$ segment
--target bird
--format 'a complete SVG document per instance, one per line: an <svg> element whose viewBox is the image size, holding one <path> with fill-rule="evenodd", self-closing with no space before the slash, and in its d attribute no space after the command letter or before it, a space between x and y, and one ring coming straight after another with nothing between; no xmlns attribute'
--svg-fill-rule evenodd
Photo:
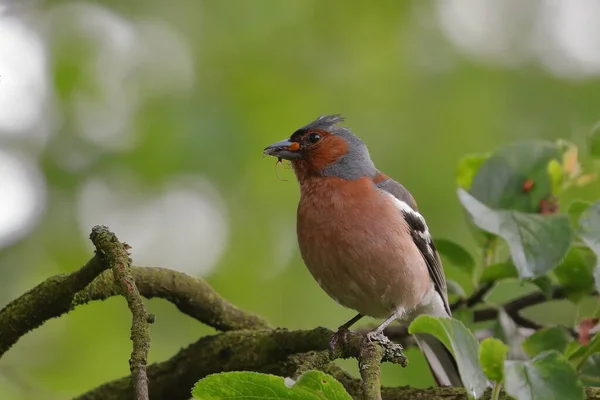
<svg viewBox="0 0 600 400"><path fill-rule="evenodd" d="M384 329L395 320L407 325L421 314L447 318L452 316L448 300L446 279L441 261L425 219L419 211L414 197L404 186L376 168L365 143L348 128L338 125L346 120L341 114L323 115L293 132L290 137L267 146L262 154L290 162L300 189L296 220L297 242L303 262L320 287L337 303L359 313L341 326L332 339L332 344L338 334L347 330L365 316L384 321L365 335L369 340L390 341L383 334ZM415 338L427 361L437 384L443 386L463 386L456 361L445 345L430 334L416 334Z"/></svg>

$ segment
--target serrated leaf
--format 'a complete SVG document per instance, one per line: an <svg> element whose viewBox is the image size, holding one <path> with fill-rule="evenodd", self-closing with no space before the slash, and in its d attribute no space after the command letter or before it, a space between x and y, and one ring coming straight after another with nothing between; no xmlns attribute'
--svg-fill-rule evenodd
<svg viewBox="0 0 600 400"><path fill-rule="evenodd" d="M435 239L434 243L441 257L448 261L452 264L462 269L470 275L473 273L475 266L475 261L471 254L468 251L458 244L452 241L445 239Z"/></svg>
<svg viewBox="0 0 600 400"><path fill-rule="evenodd" d="M480 279L480 283L490 283L505 279L518 278L518 272L513 264L509 262L508 263L504 262L505 263L499 263L493 264L485 268L482 273Z"/></svg>
<svg viewBox="0 0 600 400"><path fill-rule="evenodd" d="M559 283L565 291L568 299L576 303L591 292L594 287L594 282L593 273L596 262L596 258L590 249L579 247L572 247L567 254L567 255L554 271L554 273Z"/></svg>
<svg viewBox="0 0 600 400"><path fill-rule="evenodd" d="M571 245L572 239L572 231L567 216L558 214L546 216L505 210L493 210L489 208L462 189L458 189L458 196L463 206L471 216L473 223L483 230L502 237L507 243L509 247L512 261L517 269L520 278L536 278L544 275L557 266L567 253Z"/></svg>
<svg viewBox="0 0 600 400"><path fill-rule="evenodd" d="M481 167L474 178L469 193L483 204L493 209L501 209L525 212L537 212L541 201L549 198L552 194L552 185L550 176L548 172L548 165L553 160L559 160L561 155L558 146L552 142L535 140L511 143L496 150Z"/></svg>
<svg viewBox="0 0 600 400"><path fill-rule="evenodd" d="M478 353L478 343L473 334L462 322L451 318L435 317L428 315L420 315L409 325L409 334L431 334L443 343L452 353L455 357L462 381L469 395L479 398L483 393L486 388L487 382L486 378L478 362L479 358Z"/></svg>
<svg viewBox="0 0 600 400"><path fill-rule="evenodd" d="M483 155L479 154L475 154L464 157L459 160L456 177L457 186L468 190L471 186L473 180L480 167L483 165L489 156L488 154Z"/></svg>
<svg viewBox="0 0 600 400"><path fill-rule="evenodd" d="M596 265L593 274L594 277L596 290L600 290L600 200L586 209L582 214L579 221L580 228L579 231L579 235L585 243L596 255Z"/></svg>
<svg viewBox="0 0 600 400"><path fill-rule="evenodd" d="M504 371L505 383L505 392L519 400L582 400L586 398L583 386L571 364L559 353L555 351L547 351L540 354L531 360L525 361L506 361Z"/></svg>
<svg viewBox="0 0 600 400"><path fill-rule="evenodd" d="M498 339L494 338L486 338L481 342L479 350L479 360L485 374L491 381L502 382L503 380L503 375L504 363L509 350L508 346Z"/></svg>
<svg viewBox="0 0 600 400"><path fill-rule="evenodd" d="M287 383L284 378L273 375L251 372L228 372L209 375L197 382L192 391L192 397L205 400L238 399L240 400L247 399L257 400L261 399L318 400L351 400L350 396L346 391L341 383L331 376L316 370L306 371L296 382Z"/></svg>
<svg viewBox="0 0 600 400"><path fill-rule="evenodd" d="M555 350L561 353L565 351L570 340L565 331L559 327L551 327L549 328L540 329L524 340L522 346L526 353L532 357L549 350Z"/></svg>
<svg viewBox="0 0 600 400"><path fill-rule="evenodd" d="M577 370L581 369L588 359L592 354L600 352L600 335L596 334L587 346L579 346L575 351L571 353L569 357L569 361L574 365Z"/></svg>

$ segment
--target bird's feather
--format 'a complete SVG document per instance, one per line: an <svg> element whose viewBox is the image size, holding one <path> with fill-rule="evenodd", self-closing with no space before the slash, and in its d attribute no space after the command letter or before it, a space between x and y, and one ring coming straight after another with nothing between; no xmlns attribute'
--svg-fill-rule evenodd
<svg viewBox="0 0 600 400"><path fill-rule="evenodd" d="M399 209L411 230L411 235L415 244L419 250L426 262L430 276L434 284L436 290L444 302L444 306L449 316L451 315L447 293L447 286L442 264L438 253L424 218L416 209L416 203L410 194L404 186L390 178L388 178L376 184L379 189L384 191L393 196L397 203Z"/></svg>

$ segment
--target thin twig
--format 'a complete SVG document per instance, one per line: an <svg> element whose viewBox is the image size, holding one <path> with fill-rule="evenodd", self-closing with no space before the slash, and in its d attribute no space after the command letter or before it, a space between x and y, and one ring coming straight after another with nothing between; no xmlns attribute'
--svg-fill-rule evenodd
<svg viewBox="0 0 600 400"><path fill-rule="evenodd" d="M460 299L451 305L451 311L455 311L455 310L463 307L472 308L482 302L485 297L494 286L495 282L487 282L480 286L466 299ZM497 238L494 237L488 238L482 249L482 270L493 264L496 258L497 242Z"/></svg>
<svg viewBox="0 0 600 400"><path fill-rule="evenodd" d="M548 300L543 293L536 291L505 303L501 306L496 308L492 307L474 310L474 323L489 321L497 319L499 314L499 309L503 308L508 315L521 327L537 330L544 327L542 325L522 316L521 311L527 308L535 305L544 303ZM405 348L415 345L414 341L410 338L407 327L403 325L391 325L384 330L384 335L396 342L401 343ZM566 298L566 294L563 288L556 286L552 290L552 295L550 300L561 300ZM369 332L373 327L366 327L359 330L361 332ZM589 296L594 296L598 295L597 291L592 291ZM569 330L572 336L574 333L572 329Z"/></svg>
<svg viewBox="0 0 600 400"><path fill-rule="evenodd" d="M128 252L129 246L118 241L117 237L105 226L95 226L92 230L91 239L107 265L112 269L115 286L120 294L125 298L132 315L131 337L133 348L130 361L131 378L137 400L149 400L148 383L146 368L150 342L149 324L154 321L154 316L148 314L131 271L131 259Z"/></svg>
<svg viewBox="0 0 600 400"><path fill-rule="evenodd" d="M482 302L484 298L494 286L494 282L489 282L482 285L476 290L467 298L458 300L450 306L452 312L462 307L471 308L477 305Z"/></svg>

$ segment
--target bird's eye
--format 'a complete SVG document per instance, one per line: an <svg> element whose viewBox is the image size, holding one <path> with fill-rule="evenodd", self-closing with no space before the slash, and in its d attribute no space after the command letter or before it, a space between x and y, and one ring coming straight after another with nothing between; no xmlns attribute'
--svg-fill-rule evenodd
<svg viewBox="0 0 600 400"><path fill-rule="evenodd" d="M308 136L308 140L312 143L315 143L320 140L321 136L320 135L316 133L313 133Z"/></svg>

